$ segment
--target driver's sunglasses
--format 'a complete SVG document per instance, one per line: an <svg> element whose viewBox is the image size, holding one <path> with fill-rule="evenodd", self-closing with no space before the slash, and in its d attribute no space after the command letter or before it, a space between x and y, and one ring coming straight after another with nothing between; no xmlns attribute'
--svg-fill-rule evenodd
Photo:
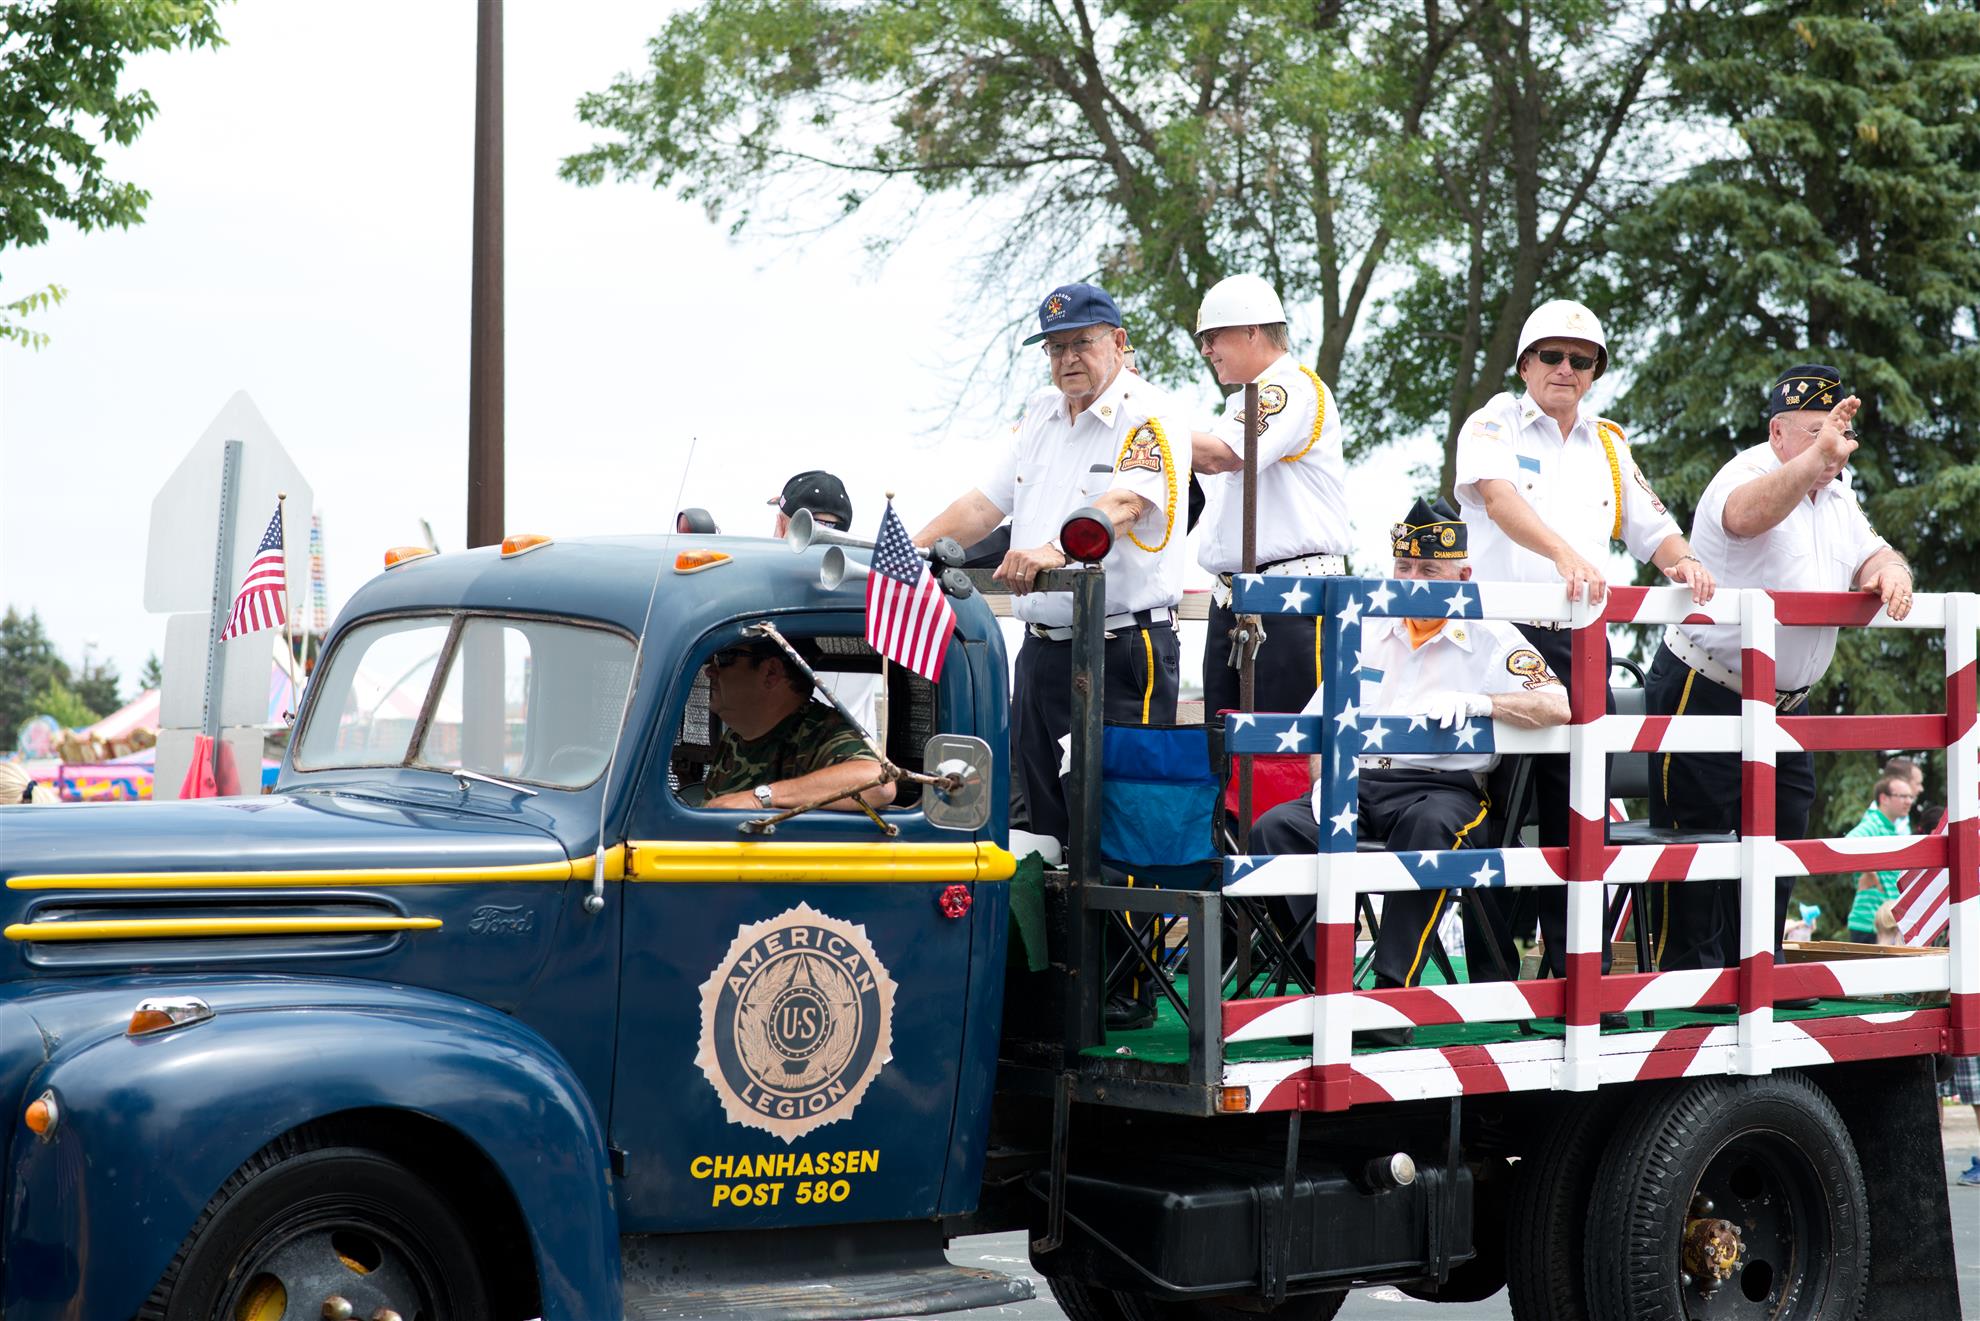
<svg viewBox="0 0 1980 1321"><path fill-rule="evenodd" d="M1565 357L1574 370L1578 372L1593 370L1597 359L1590 355L1573 354L1557 349L1535 350L1535 355L1542 364L1550 367L1559 365Z"/></svg>
<svg viewBox="0 0 1980 1321"><path fill-rule="evenodd" d="M706 668L713 670L725 669L745 660L753 662L759 658L753 653L741 650L730 650L713 654L706 663Z"/></svg>

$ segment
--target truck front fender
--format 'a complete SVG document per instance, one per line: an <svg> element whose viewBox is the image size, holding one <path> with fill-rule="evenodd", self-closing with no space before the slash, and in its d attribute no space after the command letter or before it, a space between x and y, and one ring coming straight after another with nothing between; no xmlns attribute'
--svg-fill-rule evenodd
<svg viewBox="0 0 1980 1321"><path fill-rule="evenodd" d="M29 1097L53 1090L61 1115L53 1131L38 1140L17 1125L10 1165L3 1314L13 1317L129 1316L143 1303L202 1210L231 1173L269 1141L302 1125L350 1111L411 1112L451 1128L482 1153L510 1188L531 1238L544 1319L618 1316L620 1306L617 1228L605 1141L590 1100L565 1062L535 1031L483 1006L420 990L372 983L273 980L196 988L217 1011L211 1020L138 1039L99 1029L58 1038L47 1063L28 1084ZM116 1000L128 1016L133 998Z"/></svg>

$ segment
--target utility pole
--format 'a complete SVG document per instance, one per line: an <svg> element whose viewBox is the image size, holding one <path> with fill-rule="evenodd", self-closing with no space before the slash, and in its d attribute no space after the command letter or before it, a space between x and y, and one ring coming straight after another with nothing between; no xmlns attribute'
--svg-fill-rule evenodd
<svg viewBox="0 0 1980 1321"><path fill-rule="evenodd" d="M502 33L501 0L478 0L472 247L467 543L470 547L499 543L504 533L504 305Z"/></svg>

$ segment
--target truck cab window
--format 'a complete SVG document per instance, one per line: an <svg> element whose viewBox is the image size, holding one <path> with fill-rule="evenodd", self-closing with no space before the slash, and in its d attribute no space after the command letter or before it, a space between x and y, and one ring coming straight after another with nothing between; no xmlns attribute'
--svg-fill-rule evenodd
<svg viewBox="0 0 1980 1321"><path fill-rule="evenodd" d="M383 620L354 630L340 642L315 680L318 690L297 743L297 770L409 765L445 770L466 769L507 779L571 789L591 784L603 771L617 736L632 663L633 641L619 632L555 620L474 616Z"/></svg>

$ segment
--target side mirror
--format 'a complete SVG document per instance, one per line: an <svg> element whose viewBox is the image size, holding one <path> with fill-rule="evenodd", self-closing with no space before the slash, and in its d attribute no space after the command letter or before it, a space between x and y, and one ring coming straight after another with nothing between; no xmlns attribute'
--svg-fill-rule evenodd
<svg viewBox="0 0 1980 1321"><path fill-rule="evenodd" d="M927 821L940 828L973 832L988 823L991 813L991 776L993 761L990 747L984 740L971 736L940 734L927 741L924 754L924 772L933 777L954 777L954 787L929 786L922 800Z"/></svg>

